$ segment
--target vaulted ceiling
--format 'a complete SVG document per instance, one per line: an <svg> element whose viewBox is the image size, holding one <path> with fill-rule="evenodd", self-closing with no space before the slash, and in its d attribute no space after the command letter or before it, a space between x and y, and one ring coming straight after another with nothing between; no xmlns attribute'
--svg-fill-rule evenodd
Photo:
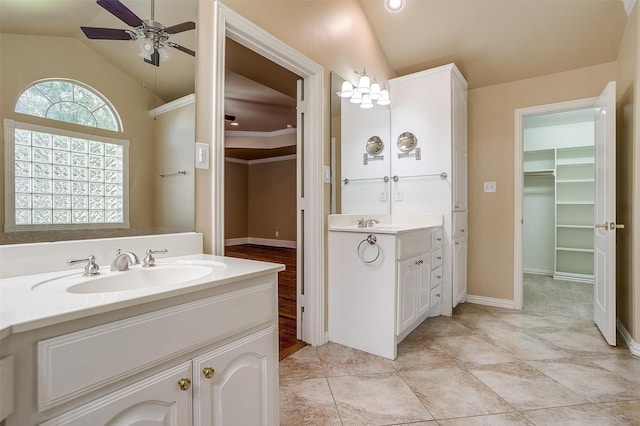
<svg viewBox="0 0 640 426"><path fill-rule="evenodd" d="M616 60L618 47L627 20L622 0L408 0L403 12L393 14L386 13L382 0L358 0L391 66L399 76L454 61L468 80L471 88L558 72ZM91 0L0 0L0 32L74 37L107 58L141 82L152 82L159 96L168 101L193 92L195 61L193 57L173 49L172 59L156 67L129 60L138 54L138 46L132 41L88 40L80 30L80 26L127 28L122 22ZM232 43L229 49L240 56L230 68L238 75L231 78L245 88L229 86L229 90L233 95L228 102L241 110L242 97L261 99L263 104L275 104L261 121L258 114L253 113L252 124L246 119L241 129L271 131L272 127L290 123L295 106L291 83L296 76L276 66L263 73L264 68L247 66L245 60L251 60L252 53ZM196 0L155 0L155 19L167 26L190 20L196 21ZM142 19L149 19L151 0L120 0ZM195 31L187 31L171 37L173 41L195 51ZM286 104L290 111L278 121L273 121L273 115ZM262 94L250 93L243 77L256 81L251 86ZM348 1L344 0L314 0L319 1ZM245 69L238 72L236 66Z"/></svg>

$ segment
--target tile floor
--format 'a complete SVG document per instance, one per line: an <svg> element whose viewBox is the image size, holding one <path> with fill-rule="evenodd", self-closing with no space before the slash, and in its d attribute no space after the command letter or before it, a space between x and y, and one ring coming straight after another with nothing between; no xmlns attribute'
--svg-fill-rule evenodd
<svg viewBox="0 0 640 426"><path fill-rule="evenodd" d="M616 348L608 346L593 323L564 317L519 312L471 304L460 304L452 317L437 317L426 320L398 346L398 359L392 361L333 343L316 348L308 346L280 362L280 415L281 425L481 425L640 425L640 358L632 356L621 340Z"/></svg>

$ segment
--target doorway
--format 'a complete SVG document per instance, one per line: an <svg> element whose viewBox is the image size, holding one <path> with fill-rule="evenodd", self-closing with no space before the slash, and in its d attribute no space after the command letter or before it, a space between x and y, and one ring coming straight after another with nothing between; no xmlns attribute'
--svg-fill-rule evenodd
<svg viewBox="0 0 640 426"><path fill-rule="evenodd" d="M593 320L606 340L611 345L616 346L616 253L615 248L616 230L625 226L616 222L616 136L615 132L616 100L616 84L612 81L607 84L599 97L519 109L515 110L514 219L514 308L523 309L523 277L524 169L525 162L524 129L525 116L593 108L594 126L590 128L593 133L594 147L586 154L583 147L573 148L559 157L556 151L554 171L555 176L562 185L556 184L556 224L561 223L562 227L556 226L554 238L556 242L554 274L558 272L558 264L566 264L566 259L559 261L558 247L572 250L561 250L564 258L567 251L572 255L581 251L579 244L593 244L593 248L582 248L582 252L592 252L594 257L581 260L582 271L572 271L583 278L587 276L593 276ZM580 172L575 169L560 171L557 165L574 167L569 158L584 168L586 156L594 158L590 161L595 165L595 175L585 169ZM593 201L588 201L594 213L576 210L586 204L586 195L593 193ZM563 204L562 213L558 208L558 196ZM584 235L578 238L575 231Z"/></svg>
<svg viewBox="0 0 640 426"><path fill-rule="evenodd" d="M528 311L569 317L587 321L593 320L594 247L594 230L593 226L595 191L595 173L594 140L595 111L593 106L556 112L530 114L523 117L523 245L523 310Z"/></svg>
<svg viewBox="0 0 640 426"><path fill-rule="evenodd" d="M322 67L302 55L220 3L205 4L212 8L203 15L215 17L212 27L213 34L205 35L207 45L212 47L211 63L202 62L202 66L214 75L212 98L212 164L212 250L214 254L223 254L225 238L224 191L224 111L225 47L227 37L265 58L302 77L303 81L298 84L298 92L305 96L297 98L297 123L304 123L296 129L298 151L296 164L299 180L296 204L298 229L296 241L298 246L297 266L298 326L301 339L312 345L317 346L325 343L324 326L324 267L323 263L324 243L324 191L322 178L323 156L324 127L322 123L324 86Z"/></svg>

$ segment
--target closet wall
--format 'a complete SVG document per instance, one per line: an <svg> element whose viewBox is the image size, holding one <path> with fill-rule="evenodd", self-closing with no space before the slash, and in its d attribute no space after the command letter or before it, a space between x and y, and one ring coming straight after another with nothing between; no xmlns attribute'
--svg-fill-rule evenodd
<svg viewBox="0 0 640 426"><path fill-rule="evenodd" d="M593 282L593 247L594 179L594 125L592 108L584 110L525 117L524 136L525 151L524 156L524 235L523 262L524 272L551 275L555 278Z"/></svg>

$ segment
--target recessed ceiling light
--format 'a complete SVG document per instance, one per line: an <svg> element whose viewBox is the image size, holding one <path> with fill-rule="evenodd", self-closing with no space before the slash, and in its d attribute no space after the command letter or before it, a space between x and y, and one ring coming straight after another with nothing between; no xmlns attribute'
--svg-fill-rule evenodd
<svg viewBox="0 0 640 426"><path fill-rule="evenodd" d="M234 121L229 123L231 126L239 126L239 123Z"/></svg>
<svg viewBox="0 0 640 426"><path fill-rule="evenodd" d="M404 9L406 2L406 0L384 0L384 5L387 12L392 13L397 13Z"/></svg>

